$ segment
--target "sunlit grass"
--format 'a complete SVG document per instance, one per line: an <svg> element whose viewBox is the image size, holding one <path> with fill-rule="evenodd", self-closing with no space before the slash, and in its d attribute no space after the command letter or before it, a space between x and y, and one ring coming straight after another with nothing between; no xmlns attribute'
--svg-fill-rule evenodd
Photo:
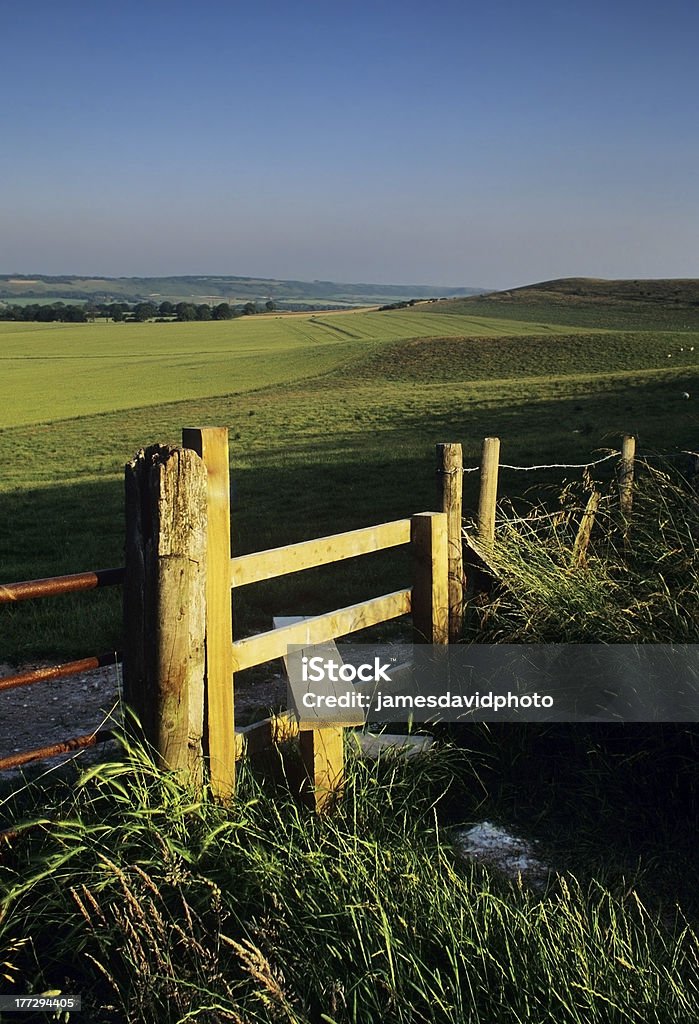
<svg viewBox="0 0 699 1024"><path fill-rule="evenodd" d="M10 986L31 992L51 988L83 992L83 1009L102 1022L234 1021L357 1024L429 1021L437 1024L542 1021L564 1024L606 1024L610 1021L683 1024L697 1015L697 936L680 913L664 922L633 889L565 875L553 877L543 894L459 860L450 842L455 791L461 794L461 821L472 821L482 794L477 761L449 748L411 761L387 758L374 767L350 759L344 797L335 814L318 819L298 809L283 787L262 786L246 771L230 810L195 796L170 776L156 771L142 752L131 747L122 761L91 768L71 791L35 794L41 826L27 831L4 869L0 925ZM25 796L25 822L32 821L31 799ZM444 822L443 805L451 807L452 820Z"/></svg>

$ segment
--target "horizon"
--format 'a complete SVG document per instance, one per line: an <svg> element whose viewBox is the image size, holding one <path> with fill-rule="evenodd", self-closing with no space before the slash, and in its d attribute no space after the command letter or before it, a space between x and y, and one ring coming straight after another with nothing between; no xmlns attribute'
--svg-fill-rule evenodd
<svg viewBox="0 0 699 1024"><path fill-rule="evenodd" d="M623 0L611 9L596 0L582 9L566 9L538 0L526 10L507 0L485 10L446 0L434 8L388 0L378 9L360 1L349 13L309 0L300 14L278 0L262 0L254 12L215 2L196 10L181 2L125 3L117 9L89 11L73 0L59 6L31 0L8 16L0 81L11 100L4 111L4 138L13 141L0 154L4 201L0 213L0 273L66 276L65 266L90 267L90 277L225 276L346 283L400 283L501 290L558 278L646 279L699 277L695 247L699 210L693 174L699 143L689 130L699 78L694 52L699 10L679 0L660 9Z"/></svg>
<svg viewBox="0 0 699 1024"><path fill-rule="evenodd" d="M47 273L40 270L23 271L15 270L12 271L0 271L0 279L18 279L65 278L91 280L158 280L179 278L183 279L228 278L250 281L272 282L276 281L297 282L304 284L345 284L355 286L367 285L386 287L419 287L423 286L432 288L442 286L451 290L474 287L480 289L479 285L464 285L439 282L435 285L426 282L402 281L377 281L361 280L353 281L328 278L279 278L266 275L248 275L218 272L204 273L189 272L178 274L162 274L164 273L106 275L90 273L79 273L63 272ZM491 290L484 287L483 290Z"/></svg>

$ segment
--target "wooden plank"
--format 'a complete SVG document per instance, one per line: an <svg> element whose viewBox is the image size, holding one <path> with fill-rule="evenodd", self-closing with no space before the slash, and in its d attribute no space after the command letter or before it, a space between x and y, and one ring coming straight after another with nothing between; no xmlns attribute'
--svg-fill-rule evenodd
<svg viewBox="0 0 699 1024"><path fill-rule="evenodd" d="M200 455L207 469L208 550L207 560L208 564L206 595L206 707L207 713L206 748L209 764L209 778L213 793L223 800L231 796L235 783L234 686L233 633L230 576L230 496L228 430L222 427L188 428L183 430L183 444Z"/></svg>
<svg viewBox="0 0 699 1024"><path fill-rule="evenodd" d="M409 613L411 609L411 589L405 589L331 612L309 618L297 624L266 632L237 641L233 645L236 668L242 670L284 656L289 645L307 645L321 643Z"/></svg>
<svg viewBox="0 0 699 1024"><path fill-rule="evenodd" d="M124 593L125 634L129 639L124 655L124 698L140 720L145 739L153 745L163 766L187 772L194 785L202 783L207 558L206 471L202 461L193 451L156 445L139 452L126 468L126 573Z"/></svg>
<svg viewBox="0 0 699 1024"><path fill-rule="evenodd" d="M415 577L413 591L413 633L414 643L448 644L449 601L447 516L443 513L422 513L412 517L412 542L415 565Z"/></svg>
<svg viewBox="0 0 699 1024"><path fill-rule="evenodd" d="M462 447L460 443L442 443L437 445L437 476L442 510L447 516L449 592L449 642L458 642L463 639L464 623L464 575L462 525L463 465Z"/></svg>
<svg viewBox="0 0 699 1024"><path fill-rule="evenodd" d="M364 712L359 708L338 711L337 716L334 720L319 724L317 719L305 719L300 715L300 729L305 729L329 725L345 727L363 726L365 721ZM321 656L324 660L331 659L340 666L344 663L341 655L333 639L319 644L310 645L306 648L301 648L297 656ZM273 616L273 624L275 629L283 628L300 622L307 621L308 616ZM338 683L334 688L337 695L345 693L347 688L346 684ZM289 665L289 659L285 653L283 659L287 677L290 678Z"/></svg>
<svg viewBox="0 0 699 1024"><path fill-rule="evenodd" d="M248 726L235 728L235 753L236 759L261 753L275 745L299 735L299 727L295 715L288 711L284 711Z"/></svg>
<svg viewBox="0 0 699 1024"><path fill-rule="evenodd" d="M500 449L500 439L492 437L486 437L483 442L480 473L480 485L478 515L478 529L480 545L485 549L492 548L494 543Z"/></svg>
<svg viewBox="0 0 699 1024"><path fill-rule="evenodd" d="M430 736L405 735L382 733L363 733L354 731L349 733L350 744L356 747L361 757L369 759L376 759L386 754L395 754L406 757L415 756L428 751L434 746L434 739Z"/></svg>
<svg viewBox="0 0 699 1024"><path fill-rule="evenodd" d="M231 586L236 587L339 561L356 556L410 543L410 523L409 518L374 526L232 558L231 563Z"/></svg>

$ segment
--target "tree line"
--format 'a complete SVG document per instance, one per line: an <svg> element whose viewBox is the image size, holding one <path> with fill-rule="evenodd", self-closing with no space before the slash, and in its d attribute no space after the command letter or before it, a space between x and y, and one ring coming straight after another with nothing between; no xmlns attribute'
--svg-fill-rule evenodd
<svg viewBox="0 0 699 1024"><path fill-rule="evenodd" d="M144 322L155 319L159 322L182 322L224 320L264 312L272 312L276 308L274 302L269 300L261 306L253 302L237 305L222 302L217 304L180 302L176 303L166 300L158 304L146 301L134 303L120 302L98 303L87 303L83 305L67 304L60 301L44 304L0 305L0 320L17 321L82 323L91 322L100 318L120 322Z"/></svg>

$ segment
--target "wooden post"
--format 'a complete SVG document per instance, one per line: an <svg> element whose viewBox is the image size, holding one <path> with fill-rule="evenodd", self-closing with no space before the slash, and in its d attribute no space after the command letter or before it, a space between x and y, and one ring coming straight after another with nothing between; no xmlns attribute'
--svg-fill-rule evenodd
<svg viewBox="0 0 699 1024"><path fill-rule="evenodd" d="M415 572L412 596L412 610L414 643L448 644L449 635L448 529L446 513L428 513L415 514L411 519L411 542L415 563Z"/></svg>
<svg viewBox="0 0 699 1024"><path fill-rule="evenodd" d="M634 435L625 435L623 439L619 476L619 483L620 505L622 513L625 517L630 516L632 510L633 494L634 465L636 441Z"/></svg>
<svg viewBox="0 0 699 1024"><path fill-rule="evenodd" d="M344 779L344 730L342 726L329 725L301 730L299 734L300 753L305 775L300 786L300 797L303 803L320 813L331 810L341 793Z"/></svg>
<svg viewBox="0 0 699 1024"><path fill-rule="evenodd" d="M463 460L461 443L441 443L436 445L437 457L437 477L442 511L447 515L448 549L449 606L449 642L454 643L463 639L464 616L464 575L462 529Z"/></svg>
<svg viewBox="0 0 699 1024"><path fill-rule="evenodd" d="M124 591L124 619L127 642L124 653L124 699L141 721L143 737L153 746L162 767L184 771L197 787L203 781L203 732L207 542L206 469L194 452L157 445L138 452L126 468L126 567Z"/></svg>
<svg viewBox="0 0 699 1024"><path fill-rule="evenodd" d="M589 498L584 512L581 521L574 545L571 561L572 567L577 567L584 564L593 526L598 509L601 496L600 492L593 491Z"/></svg>
<svg viewBox="0 0 699 1024"><path fill-rule="evenodd" d="M331 810L341 794L344 782L344 728L342 724L328 724L299 729L299 742L302 770L298 779L289 779L293 787L297 789L301 803L320 813ZM343 661L333 640L320 645L311 645L307 652L309 656L318 655L335 660L338 665ZM275 629L304 621L305 616L275 616L272 621ZM347 724L354 726L363 724L363 713L348 717ZM288 675L289 669L289 658L285 655L283 659Z"/></svg>
<svg viewBox="0 0 699 1024"><path fill-rule="evenodd" d="M486 551L492 548L494 544L500 446L500 439L493 437L486 437L483 442L480 475L480 485L478 515L478 531L479 541Z"/></svg>
<svg viewBox="0 0 699 1024"><path fill-rule="evenodd" d="M223 799L230 797L235 787L234 682L234 667L231 594L230 495L228 440L228 428L211 427L207 428L187 428L183 430L183 444L201 456L207 472L208 525L206 607L206 735L205 752L208 757L210 785L214 794Z"/></svg>

